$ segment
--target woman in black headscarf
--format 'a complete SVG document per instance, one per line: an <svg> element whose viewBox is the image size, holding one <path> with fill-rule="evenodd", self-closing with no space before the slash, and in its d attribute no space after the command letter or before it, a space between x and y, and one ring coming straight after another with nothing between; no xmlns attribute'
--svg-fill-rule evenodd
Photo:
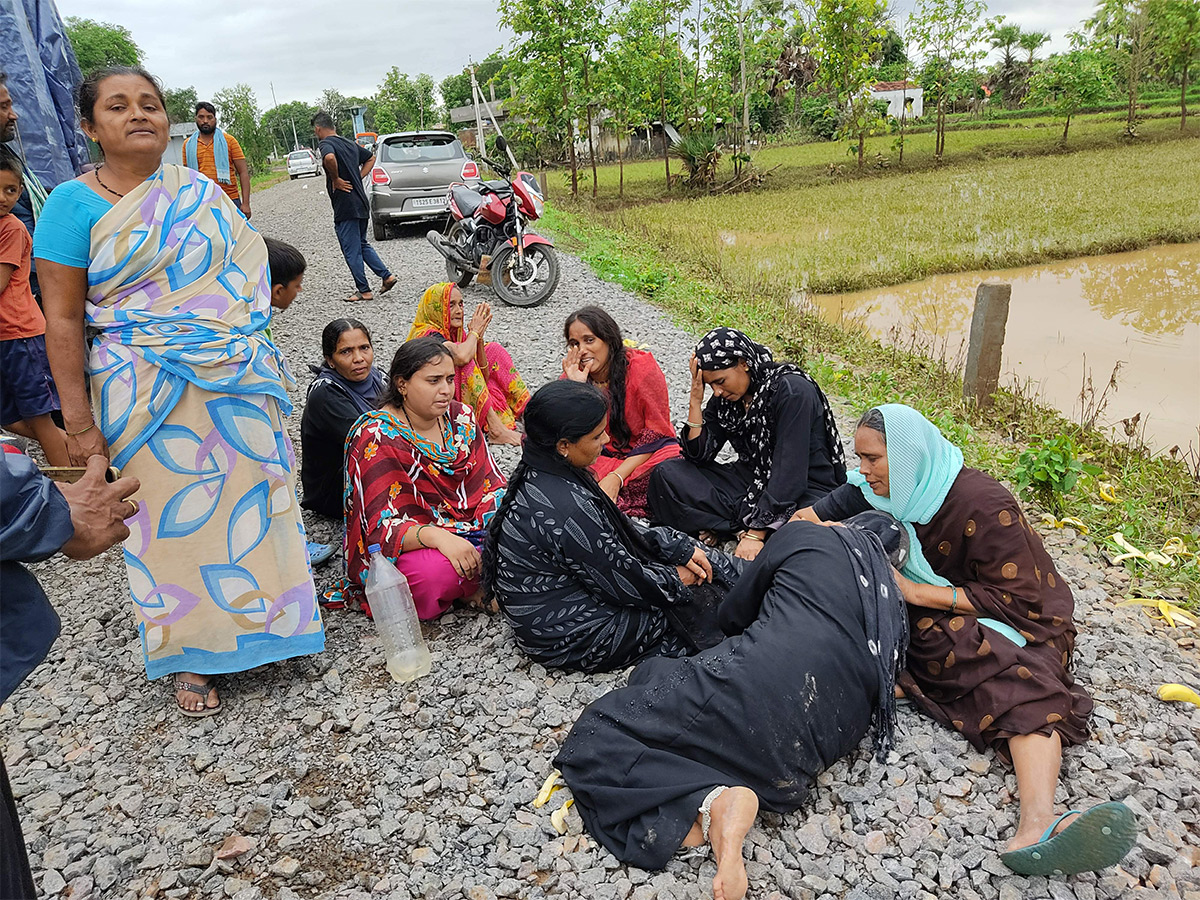
<svg viewBox="0 0 1200 900"><path fill-rule="evenodd" d="M485 597L494 597L513 629L520 649L543 665L594 672L625 667L652 655L680 657L716 643L722 636L715 619L716 605L740 575L740 562L718 551L701 549L692 538L670 528L645 528L632 522L601 489L588 469L607 442L607 401L593 385L565 380L542 386L531 399L524 412L525 437L522 459L510 480L504 500L490 524L483 561Z"/></svg>
<svg viewBox="0 0 1200 900"><path fill-rule="evenodd" d="M738 534L737 557L753 560L767 538L796 512L846 482L844 455L834 417L824 393L810 376L794 364L774 362L769 349L731 328L718 328L704 335L691 359L692 383L688 421L681 434L684 458L665 462L653 470L648 491L651 521L699 533L706 543ZM736 462L718 464L715 460L728 441L739 456ZM712 388L713 398L704 406L705 385Z"/></svg>
<svg viewBox="0 0 1200 900"><path fill-rule="evenodd" d="M895 675L902 666L908 628L903 601L888 560L901 566L907 537L886 514L870 513L850 527L828 527L803 521L783 526L719 606L719 624L730 637L715 647L684 660L650 659L631 674L628 687L603 695L582 713L555 760L589 832L621 861L646 869L663 869L678 848L711 843L717 867L714 896L740 900L748 888L742 853L744 839L760 807L783 814L803 804L820 773L856 747L874 722L876 758L884 759L891 744L895 709Z"/></svg>
<svg viewBox="0 0 1200 900"><path fill-rule="evenodd" d="M301 479L303 487L302 507L331 518L342 519L345 472L345 442L351 427L362 414L374 408L384 386L383 376L374 365L373 347L368 327L356 319L342 318L330 322L322 332L322 351L325 362L319 367L309 367L315 376L309 387L301 423Z"/></svg>

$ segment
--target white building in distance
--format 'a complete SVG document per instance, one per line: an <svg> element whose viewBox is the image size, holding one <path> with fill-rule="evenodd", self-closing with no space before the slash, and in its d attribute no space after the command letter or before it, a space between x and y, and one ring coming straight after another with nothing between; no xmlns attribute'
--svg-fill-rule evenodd
<svg viewBox="0 0 1200 900"><path fill-rule="evenodd" d="M879 82L873 85L870 91L871 99L884 101L888 103L887 116L899 119L902 115L907 119L920 118L923 114L923 91L921 87L911 82Z"/></svg>

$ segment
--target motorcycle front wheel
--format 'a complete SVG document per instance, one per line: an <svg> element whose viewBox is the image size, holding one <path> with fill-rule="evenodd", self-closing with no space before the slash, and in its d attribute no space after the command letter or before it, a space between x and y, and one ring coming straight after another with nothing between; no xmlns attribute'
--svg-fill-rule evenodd
<svg viewBox="0 0 1200 900"><path fill-rule="evenodd" d="M446 234L446 240L455 246L462 257L469 260L472 256L470 245L470 235L463 221L455 218ZM456 284L461 288L469 285L474 277L474 273L462 269L451 260L447 258L446 265L447 280Z"/></svg>
<svg viewBox="0 0 1200 900"><path fill-rule="evenodd" d="M556 289L560 275L559 263L552 247L544 244L534 244L525 248L523 261L518 260L515 247L507 243L493 255L490 265L492 291L505 304L521 307L530 307L538 305L548 298Z"/></svg>

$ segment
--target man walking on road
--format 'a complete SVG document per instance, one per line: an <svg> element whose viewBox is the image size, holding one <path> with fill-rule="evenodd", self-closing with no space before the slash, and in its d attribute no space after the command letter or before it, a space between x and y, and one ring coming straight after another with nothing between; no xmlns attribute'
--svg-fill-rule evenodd
<svg viewBox="0 0 1200 900"><path fill-rule="evenodd" d="M250 194L250 175L243 151L236 138L218 127L215 106L207 101L196 103L195 120L198 130L189 137L184 146L184 157L186 166L198 171L217 182L247 219L251 217ZM241 185L240 193L233 179L234 171Z"/></svg>
<svg viewBox="0 0 1200 900"><path fill-rule="evenodd" d="M374 166L375 158L370 151L337 134L332 118L327 113L318 112L311 119L314 133L320 142L319 148L327 178L327 188L333 208L335 232L355 284L356 291L344 299L350 302L375 299L365 276L364 263L383 280L381 292L386 293L396 284L397 278L389 271L367 239L369 203L362 181Z"/></svg>

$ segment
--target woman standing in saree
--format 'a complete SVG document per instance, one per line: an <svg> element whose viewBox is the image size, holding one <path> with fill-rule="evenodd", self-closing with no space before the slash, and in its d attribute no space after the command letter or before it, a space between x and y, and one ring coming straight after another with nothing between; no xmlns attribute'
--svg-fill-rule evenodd
<svg viewBox="0 0 1200 900"><path fill-rule="evenodd" d="M907 668L897 682L914 703L943 724L960 732L979 752L990 747L1014 765L1020 802L1019 824L1001 860L1021 874L1071 874L1117 864L1137 837L1132 812L1120 803L1104 803L1081 814L1074 810L1056 817L1054 797L1059 778L1062 747L1087 741L1092 700L1071 674L1075 636L1073 595L1013 495L991 476L963 465L963 454L918 411L897 403L870 410L860 421L854 438L861 468L849 474L849 483L797 514L800 519L838 521L874 508L895 516L910 534L911 552L898 580L908 605L911 634Z"/></svg>
<svg viewBox="0 0 1200 900"><path fill-rule="evenodd" d="M450 352L455 368L455 399L471 408L476 421L494 443L520 445L520 436L515 430L516 420L520 418L530 394L509 353L498 341L485 341L484 334L492 319L491 305L482 301L476 308L464 331L465 311L461 291L454 283L439 283L428 288L422 296L407 340L430 336L442 340Z"/></svg>
<svg viewBox="0 0 1200 900"><path fill-rule="evenodd" d="M103 165L54 191L40 216L35 249L47 313L48 355L61 398L70 456L76 466L98 453L142 483L140 507L130 519L125 556L148 678L176 673L176 703L185 715L212 715L221 705L209 677L323 650L324 637L295 489L295 457L282 418L292 410L286 390L292 383L282 356L264 334L271 311L266 244L217 185L196 171L161 163L170 128L157 83L141 68L104 70L84 81L79 99L83 129L104 149ZM87 356L84 325L97 333Z"/></svg>
<svg viewBox="0 0 1200 900"><path fill-rule="evenodd" d="M608 442L591 468L602 490L612 498L625 515L647 518L649 514L646 493L652 471L658 464L680 456L679 441L671 421L667 383L660 367L651 352L625 346L619 325L604 309L588 305L569 316L563 328L568 352L563 364L564 378L596 385L607 394L609 402Z"/></svg>

